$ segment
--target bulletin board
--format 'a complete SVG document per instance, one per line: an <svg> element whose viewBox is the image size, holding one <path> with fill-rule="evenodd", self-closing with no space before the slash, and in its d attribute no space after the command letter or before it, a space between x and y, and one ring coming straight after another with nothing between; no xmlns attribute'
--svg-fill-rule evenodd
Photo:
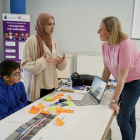
<svg viewBox="0 0 140 140"><path fill-rule="evenodd" d="M2 14L3 22L3 38L4 56L4 60L7 59L9 59L15 61L19 63L21 63L21 60L23 52L24 45L26 40L29 38L30 34L30 15L20 14L10 14L4 13Z"/></svg>

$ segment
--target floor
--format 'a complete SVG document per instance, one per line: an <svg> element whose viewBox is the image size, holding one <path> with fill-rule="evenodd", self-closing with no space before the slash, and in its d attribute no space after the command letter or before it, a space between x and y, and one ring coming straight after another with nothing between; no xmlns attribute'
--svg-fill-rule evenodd
<svg viewBox="0 0 140 140"><path fill-rule="evenodd" d="M116 120L116 119L115 117L111 125L112 139L113 140L123 140L121 138L121 134L118 126ZM137 127L136 135L136 139L134 140L140 140L140 120L138 119L136 119Z"/></svg>

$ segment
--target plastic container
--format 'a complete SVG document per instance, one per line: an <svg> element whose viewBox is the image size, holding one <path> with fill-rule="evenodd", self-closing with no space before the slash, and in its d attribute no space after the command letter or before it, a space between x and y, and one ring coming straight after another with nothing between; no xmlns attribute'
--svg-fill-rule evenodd
<svg viewBox="0 0 140 140"><path fill-rule="evenodd" d="M69 77L67 83L69 91L70 90L72 90L72 81L71 77Z"/></svg>
<svg viewBox="0 0 140 140"><path fill-rule="evenodd" d="M110 93L114 93L114 80L112 79L111 78L109 90Z"/></svg>

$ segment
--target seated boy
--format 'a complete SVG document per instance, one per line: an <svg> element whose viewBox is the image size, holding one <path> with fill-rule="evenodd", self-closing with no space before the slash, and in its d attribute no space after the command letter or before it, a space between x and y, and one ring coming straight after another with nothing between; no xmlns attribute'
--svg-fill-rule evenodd
<svg viewBox="0 0 140 140"><path fill-rule="evenodd" d="M27 99L25 89L23 83L19 80L21 79L21 75L20 64L14 61L10 60L5 60L0 63L0 77L1 75L0 82L0 119L2 119L19 110L27 105Z"/></svg>

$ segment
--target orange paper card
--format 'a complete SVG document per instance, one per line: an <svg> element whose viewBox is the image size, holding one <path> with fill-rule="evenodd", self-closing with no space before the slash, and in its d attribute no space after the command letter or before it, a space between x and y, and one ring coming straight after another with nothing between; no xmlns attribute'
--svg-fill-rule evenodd
<svg viewBox="0 0 140 140"><path fill-rule="evenodd" d="M60 96L54 96L54 98L58 99L62 99L61 98Z"/></svg>
<svg viewBox="0 0 140 140"><path fill-rule="evenodd" d="M61 113L56 105L56 114L59 115Z"/></svg>
<svg viewBox="0 0 140 140"><path fill-rule="evenodd" d="M64 122L58 117L57 116L56 121L59 126L63 126L65 122Z"/></svg>
<svg viewBox="0 0 140 140"><path fill-rule="evenodd" d="M51 102L55 100L57 100L53 98L53 100L48 100Z"/></svg>
<svg viewBox="0 0 140 140"><path fill-rule="evenodd" d="M64 94L57 94L57 96L64 96Z"/></svg>
<svg viewBox="0 0 140 140"><path fill-rule="evenodd" d="M46 107L42 105L42 102L38 104L38 106L40 109L44 109Z"/></svg>
<svg viewBox="0 0 140 140"><path fill-rule="evenodd" d="M71 98L69 94L68 97L71 101L72 100L72 96Z"/></svg>
<svg viewBox="0 0 140 140"><path fill-rule="evenodd" d="M46 114L50 114L50 112L48 111L41 110L41 113Z"/></svg>
<svg viewBox="0 0 140 140"><path fill-rule="evenodd" d="M74 113L74 110L65 110L65 113Z"/></svg>
<svg viewBox="0 0 140 140"><path fill-rule="evenodd" d="M29 113L33 114L37 114L40 110L40 109L34 106L33 105L29 111Z"/></svg>
<svg viewBox="0 0 140 140"><path fill-rule="evenodd" d="M65 109L64 109L60 107L59 108L60 113L61 112L65 112Z"/></svg>

